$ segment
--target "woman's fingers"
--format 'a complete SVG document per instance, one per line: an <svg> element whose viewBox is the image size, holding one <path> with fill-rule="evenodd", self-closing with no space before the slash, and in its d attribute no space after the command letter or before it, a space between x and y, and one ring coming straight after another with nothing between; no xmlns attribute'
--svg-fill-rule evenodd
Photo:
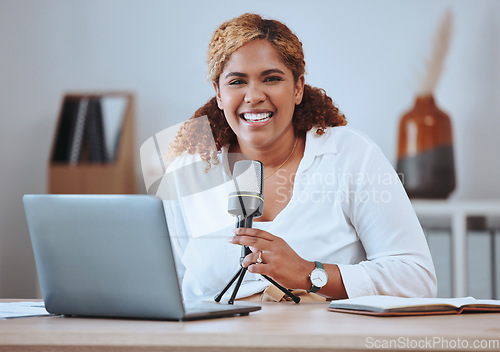
<svg viewBox="0 0 500 352"><path fill-rule="evenodd" d="M275 237L269 233L258 229L248 228L239 228L234 230L235 234L236 235L229 239L230 243L242 245L247 246L252 248L252 251L262 250L266 250L269 248L270 242L272 242Z"/></svg>

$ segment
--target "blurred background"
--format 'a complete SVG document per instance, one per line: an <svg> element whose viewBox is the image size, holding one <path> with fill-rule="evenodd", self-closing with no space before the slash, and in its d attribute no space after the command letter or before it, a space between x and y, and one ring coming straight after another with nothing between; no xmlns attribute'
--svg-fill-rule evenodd
<svg viewBox="0 0 500 352"><path fill-rule="evenodd" d="M500 158L500 139L497 135L500 131L500 0L348 0L255 0L251 1L89 0L0 0L0 298L29 298L38 295L35 267L22 202L23 193L47 193L47 169L62 99L67 92L126 91L134 94L136 103L134 112L137 190L144 192L138 152L141 144L155 133L190 117L195 110L213 96L211 83L206 80L205 54L213 31L220 23L245 12L255 12L267 17L284 21L303 42L307 67L306 83L325 89L348 118L348 124L365 132L377 143L395 166L399 118L415 104L415 88L431 49L434 35L445 10L450 10L453 17L453 32L443 71L434 94L438 106L450 115L453 125L457 186L451 198L459 200L500 200Z"/></svg>

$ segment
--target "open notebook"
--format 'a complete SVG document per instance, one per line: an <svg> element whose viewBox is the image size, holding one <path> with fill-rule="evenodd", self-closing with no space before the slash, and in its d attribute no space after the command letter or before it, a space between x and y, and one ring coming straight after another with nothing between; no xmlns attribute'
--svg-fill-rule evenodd
<svg viewBox="0 0 500 352"><path fill-rule="evenodd" d="M23 200L45 307L49 313L67 315L148 319L185 320L247 314L262 308L249 303L229 305L212 302L183 302L177 275L162 200L144 195L25 195Z"/></svg>
<svg viewBox="0 0 500 352"><path fill-rule="evenodd" d="M329 305L329 310L339 312L382 316L415 315L444 314L459 314L465 312L500 312L500 300L479 300L472 297L454 298L409 298L389 296L365 296L355 298L331 301Z"/></svg>

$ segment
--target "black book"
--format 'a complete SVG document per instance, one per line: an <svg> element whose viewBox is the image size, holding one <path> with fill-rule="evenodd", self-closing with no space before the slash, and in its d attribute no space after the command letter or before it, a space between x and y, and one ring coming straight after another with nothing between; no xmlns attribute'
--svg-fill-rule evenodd
<svg viewBox="0 0 500 352"><path fill-rule="evenodd" d="M102 110L100 98L91 98L89 102L87 110L86 127L85 131L86 133L86 138L88 157L88 163L104 163L108 161L108 159L105 145L104 134Z"/></svg>
<svg viewBox="0 0 500 352"><path fill-rule="evenodd" d="M59 125L56 134L56 138L52 157L52 161L57 162L68 162L70 157L71 147L78 108L79 100L78 98L73 98L67 97L63 102Z"/></svg>
<svg viewBox="0 0 500 352"><path fill-rule="evenodd" d="M88 112L89 98L81 98L78 103L78 106L74 123L74 131L72 136L69 157L69 164L75 164L79 162L81 158L84 141L86 127L86 123Z"/></svg>

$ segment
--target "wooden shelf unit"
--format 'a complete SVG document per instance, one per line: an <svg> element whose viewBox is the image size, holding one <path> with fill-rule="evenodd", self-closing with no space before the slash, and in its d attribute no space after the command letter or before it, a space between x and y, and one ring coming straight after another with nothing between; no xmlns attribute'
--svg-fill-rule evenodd
<svg viewBox="0 0 500 352"><path fill-rule="evenodd" d="M56 194L131 194L136 193L135 160L135 130L134 121L135 107L134 96L127 92L105 92L101 93L73 94L67 94L63 97L48 167L48 192ZM64 105L67 99L90 99L92 98L124 98L125 102L115 156L112 160L104 162L91 162L84 160L74 163L54 160L58 135L61 131L63 116Z"/></svg>

